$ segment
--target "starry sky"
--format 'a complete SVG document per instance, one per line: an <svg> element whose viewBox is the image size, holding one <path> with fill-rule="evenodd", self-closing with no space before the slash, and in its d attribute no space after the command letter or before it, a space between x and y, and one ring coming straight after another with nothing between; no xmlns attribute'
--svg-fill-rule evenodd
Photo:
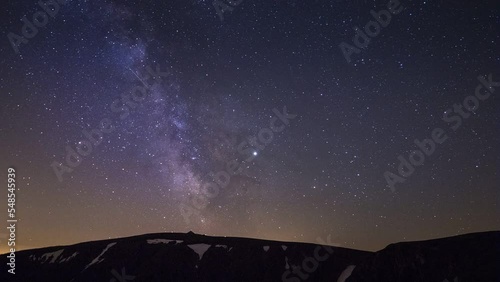
<svg viewBox="0 0 500 282"><path fill-rule="evenodd" d="M1 11L0 72L0 176L2 180L2 219L6 219L7 167L15 167L17 178L17 248L24 249L157 232L184 232L316 243L330 236L332 244L366 250L378 250L393 242L425 239L500 229L498 176L499 146L499 88L472 110L448 115L455 122L445 122L442 117L482 85L478 77L500 82L499 34L500 8L497 1L438 0L434 1L400 1L401 11L358 53L353 53L348 63L339 45L343 42L354 46L355 27L362 29L374 19L370 12L387 9L389 1L350 0L312 1L291 0L214 2L200 0L146 1L67 1L45 18L36 0L7 1ZM435 128L442 128L447 137L410 175L390 189L385 174L398 175L399 155L406 159L417 148L413 140L431 138ZM33 15L38 15L36 33L22 26L28 21L33 24ZM6 242L0 237L2 253L6 251Z"/></svg>

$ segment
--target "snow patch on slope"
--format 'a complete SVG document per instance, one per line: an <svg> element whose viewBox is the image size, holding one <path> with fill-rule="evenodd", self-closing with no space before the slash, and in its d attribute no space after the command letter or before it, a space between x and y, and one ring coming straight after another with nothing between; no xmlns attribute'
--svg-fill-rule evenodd
<svg viewBox="0 0 500 282"><path fill-rule="evenodd" d="M212 245L204 244L192 244L187 246L189 247L199 255L200 261L204 254L211 246Z"/></svg>
<svg viewBox="0 0 500 282"><path fill-rule="evenodd" d="M43 259L43 262L47 262L50 258L52 258L49 263L54 263L57 259L62 253L65 250L63 249L50 253L46 253L42 255L40 259Z"/></svg>
<svg viewBox="0 0 500 282"><path fill-rule="evenodd" d="M101 256L104 255L105 252L110 248L116 244L116 242L112 243L111 243L107 245L105 249L100 253L102 254L99 254L99 256L95 258L92 262L85 267L85 269L86 269L92 265L98 263L102 262L105 259L100 259Z"/></svg>
<svg viewBox="0 0 500 282"><path fill-rule="evenodd" d="M349 265L341 274L338 279L337 282L345 282L348 277L352 274L352 272L356 266L354 265Z"/></svg>
<svg viewBox="0 0 500 282"><path fill-rule="evenodd" d="M66 262L72 259L78 255L80 253L76 252L74 253L70 256L66 258L60 260L59 263Z"/></svg>

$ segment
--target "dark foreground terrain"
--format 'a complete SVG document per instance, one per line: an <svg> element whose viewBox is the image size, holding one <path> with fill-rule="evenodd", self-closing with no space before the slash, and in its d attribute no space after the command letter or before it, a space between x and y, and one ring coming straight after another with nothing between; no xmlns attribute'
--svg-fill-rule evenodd
<svg viewBox="0 0 500 282"><path fill-rule="evenodd" d="M223 237L212 237L194 234L170 233L150 234L126 238L89 242L68 246L51 247L17 252L15 275L7 273L8 254L0 256L2 271L0 275L0 281L88 282L163 281L232 281L236 282L281 281L297 282L302 281L364 281L439 282L448 281L493 282L500 281L500 232L484 232L433 240L392 244L377 252L369 252L321 245Z"/></svg>

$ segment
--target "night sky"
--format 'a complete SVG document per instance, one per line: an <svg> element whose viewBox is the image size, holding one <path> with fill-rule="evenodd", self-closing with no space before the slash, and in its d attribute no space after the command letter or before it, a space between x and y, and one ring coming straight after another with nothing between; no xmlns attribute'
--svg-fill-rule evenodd
<svg viewBox="0 0 500 282"><path fill-rule="evenodd" d="M500 56L498 51L500 15L499 1L400 1L301 1L295 0L249 1L157 1L67 1L45 18L36 0L4 2L1 13L0 68L0 162L2 226L6 226L7 167L15 167L17 178L17 247L23 249L158 232L184 232L306 242L331 239L329 243L356 249L378 250L393 242L434 238L474 232L500 229L499 133ZM367 45L359 49L353 41L356 26L362 31L378 11L387 10L389 5L400 9ZM410 153L417 164L406 178L397 171L402 159L409 160ZM411 153L419 148L414 140L434 139L425 153ZM37 14L38 32L22 27ZM348 62L340 46L352 46ZM6 251L6 241L0 236L2 253Z"/></svg>

